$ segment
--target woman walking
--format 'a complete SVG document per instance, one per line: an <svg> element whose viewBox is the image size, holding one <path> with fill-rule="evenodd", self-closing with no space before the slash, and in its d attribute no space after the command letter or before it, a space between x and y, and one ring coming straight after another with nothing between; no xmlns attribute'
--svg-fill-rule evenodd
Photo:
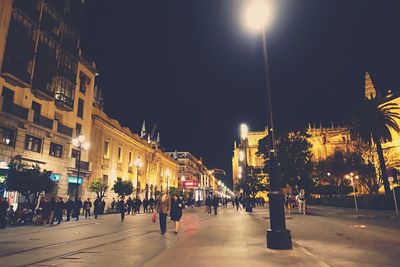
<svg viewBox="0 0 400 267"><path fill-rule="evenodd" d="M178 234L179 222L182 216L182 212L183 204L182 200L179 198L178 194L174 194L173 198L171 200L171 213L170 211L171 220L174 221L175 230L175 234Z"/></svg>

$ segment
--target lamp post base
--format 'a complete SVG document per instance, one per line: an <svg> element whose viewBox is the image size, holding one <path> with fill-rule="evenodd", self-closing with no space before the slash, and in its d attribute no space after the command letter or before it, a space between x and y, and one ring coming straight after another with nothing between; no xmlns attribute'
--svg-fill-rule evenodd
<svg viewBox="0 0 400 267"><path fill-rule="evenodd" d="M292 242L290 230L276 231L269 229L268 228L266 237L267 241L267 248L272 249L283 250L287 250L292 249Z"/></svg>

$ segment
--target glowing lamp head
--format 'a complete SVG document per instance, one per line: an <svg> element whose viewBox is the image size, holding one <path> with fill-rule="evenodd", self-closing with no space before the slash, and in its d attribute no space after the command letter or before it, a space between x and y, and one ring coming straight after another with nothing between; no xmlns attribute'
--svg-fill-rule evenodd
<svg viewBox="0 0 400 267"><path fill-rule="evenodd" d="M245 140L246 139L247 139L249 129L248 128L247 124L242 123L240 126L240 133L241 139Z"/></svg>
<svg viewBox="0 0 400 267"><path fill-rule="evenodd" d="M181 181L185 181L185 176L182 175L181 177Z"/></svg>
<svg viewBox="0 0 400 267"><path fill-rule="evenodd" d="M257 32L261 31L267 27L271 23L273 16L272 0L250 0L247 5L244 9L243 20L244 24L249 30Z"/></svg>
<svg viewBox="0 0 400 267"><path fill-rule="evenodd" d="M135 165L137 168L141 168L142 166L142 162L139 156L135 161Z"/></svg>
<svg viewBox="0 0 400 267"><path fill-rule="evenodd" d="M85 142L82 144L82 147L84 150L88 150L90 147L90 143L89 142Z"/></svg>
<svg viewBox="0 0 400 267"><path fill-rule="evenodd" d="M81 134L81 135L78 136L78 139L80 143L83 143L85 140L85 136Z"/></svg>

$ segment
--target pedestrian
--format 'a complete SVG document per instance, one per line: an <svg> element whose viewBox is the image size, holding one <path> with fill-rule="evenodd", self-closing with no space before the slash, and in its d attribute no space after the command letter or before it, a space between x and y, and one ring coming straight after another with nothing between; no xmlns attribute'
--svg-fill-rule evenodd
<svg viewBox="0 0 400 267"><path fill-rule="evenodd" d="M74 214L76 218L76 221L80 220L79 219L80 211L82 207L82 202L80 198L79 198L75 200L74 207Z"/></svg>
<svg viewBox="0 0 400 267"><path fill-rule="evenodd" d="M64 211L66 207L66 206L65 202L64 202L62 197L59 198L57 218L58 224L62 222L63 221L63 217Z"/></svg>
<svg viewBox="0 0 400 267"><path fill-rule="evenodd" d="M9 205L6 199L0 197L0 229L4 229L6 227L6 223L7 211L9 207Z"/></svg>
<svg viewBox="0 0 400 267"><path fill-rule="evenodd" d="M159 218L160 228L161 235L164 235L166 231L166 220L167 216L170 211L171 207L171 203L170 199L167 195L165 191L164 191L162 195L159 199L157 207L157 210L159 214Z"/></svg>
<svg viewBox="0 0 400 267"><path fill-rule="evenodd" d="M131 197L128 197L127 202L126 200L127 208L127 214L130 215L132 210L133 203Z"/></svg>
<svg viewBox="0 0 400 267"><path fill-rule="evenodd" d="M219 198L216 196L215 195L212 201L212 205L214 209L214 215L217 215L217 211L219 204Z"/></svg>
<svg viewBox="0 0 400 267"><path fill-rule="evenodd" d="M136 205L137 213L140 214L140 208L142 204L142 202L140 198L137 198L136 203Z"/></svg>
<svg viewBox="0 0 400 267"><path fill-rule="evenodd" d="M43 216L43 224L48 224L50 220L50 213L51 215L50 207L50 203L48 199L49 198L45 198L43 205L42 218Z"/></svg>
<svg viewBox="0 0 400 267"><path fill-rule="evenodd" d="M104 212L106 204L105 200L103 199L101 203L101 214L104 214Z"/></svg>
<svg viewBox="0 0 400 267"><path fill-rule="evenodd" d="M99 197L97 197L93 204L94 206L94 211L95 219L97 219L98 215L101 211L101 208L102 204Z"/></svg>
<svg viewBox="0 0 400 267"><path fill-rule="evenodd" d="M154 207L155 201L153 197L151 196L150 200L149 198L149 203L150 209L153 214L154 211Z"/></svg>
<svg viewBox="0 0 400 267"><path fill-rule="evenodd" d="M49 222L50 220L49 224L52 225L53 225L53 224L55 220L55 216L56 208L57 208L56 206L56 202L54 197L51 197L51 199L49 203L50 217Z"/></svg>
<svg viewBox="0 0 400 267"><path fill-rule="evenodd" d="M85 219L88 219L88 216L90 220L90 212L92 205L92 201L91 203L90 198L89 198L83 203L83 207L85 214Z"/></svg>
<svg viewBox="0 0 400 267"><path fill-rule="evenodd" d="M67 201L65 205L66 212L67 218L66 222L67 221L70 221L71 215L71 213L74 207L74 204L71 198L71 196Z"/></svg>
<svg viewBox="0 0 400 267"><path fill-rule="evenodd" d="M182 200L179 198L178 194L174 194L173 198L171 200L171 210L170 212L171 220L174 221L175 233L176 234L178 233L179 223L180 220L182 216L182 212L183 204Z"/></svg>
<svg viewBox="0 0 400 267"><path fill-rule="evenodd" d="M116 203L115 198L113 198L111 204L111 208L113 211L115 215L116 213Z"/></svg>
<svg viewBox="0 0 400 267"><path fill-rule="evenodd" d="M305 190L303 189L301 189L299 195L298 194L297 198L299 213L305 215L306 215L306 201Z"/></svg>
<svg viewBox="0 0 400 267"><path fill-rule="evenodd" d="M121 222L123 222L125 217L126 208L126 204L124 198L126 197L122 196L121 197L121 198L119 202L118 203L119 210L121 217Z"/></svg>
<svg viewBox="0 0 400 267"><path fill-rule="evenodd" d="M211 196L208 196L206 199L205 203L206 205L206 209L208 213L208 214L212 214L211 213L212 200Z"/></svg>
<svg viewBox="0 0 400 267"><path fill-rule="evenodd" d="M143 201L143 212L146 213L148 212L149 201L146 197Z"/></svg>

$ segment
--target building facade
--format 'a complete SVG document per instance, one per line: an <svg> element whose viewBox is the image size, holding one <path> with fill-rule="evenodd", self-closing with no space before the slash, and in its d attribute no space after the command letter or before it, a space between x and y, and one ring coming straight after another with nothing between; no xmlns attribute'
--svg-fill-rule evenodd
<svg viewBox="0 0 400 267"><path fill-rule="evenodd" d="M77 175L76 162L77 152L72 145L72 138L79 134L90 135L92 106L95 80L97 72L94 65L87 62L80 54L80 25L84 3L79 0L62 0L58 1L44 0L25 1L21 0L3 0L0 4L0 126L0 163L8 163L11 157L16 157L29 164L39 164L41 168L54 172L52 177L57 183L54 194L67 197L75 194ZM80 195L84 194L81 189L84 188L91 170L87 152L83 152L81 156L82 160L81 168ZM7 195L10 202L18 201L12 192Z"/></svg>
<svg viewBox="0 0 400 267"><path fill-rule="evenodd" d="M170 187L178 187L178 173L179 169L178 162L162 151L150 144L144 139L140 138L137 134L133 133L126 127L122 127L118 121L110 118L99 108L93 106L93 114L91 136L91 140L96 140L96 144L91 147L89 155L90 160L93 164L93 171L91 177L91 181L102 181L108 185L108 191L105 199L110 200L117 197L111 189L115 181L119 178L132 181L135 191L138 187L138 195L141 199L154 197L156 192L160 192ZM132 194L135 196L136 191Z"/></svg>
<svg viewBox="0 0 400 267"><path fill-rule="evenodd" d="M253 168L258 174L265 176L263 169L264 169L264 161L262 156L257 155L258 149L258 144L261 139L265 138L268 134L268 130L266 129L263 131L249 131L246 138L241 140L238 145L235 140L234 145L232 161L232 167L233 181L234 191L238 192L236 185L239 184L244 175L245 170L249 167Z"/></svg>
<svg viewBox="0 0 400 267"><path fill-rule="evenodd" d="M199 201L200 202L204 201L208 194L212 194L213 191L217 189L216 179L212 171L208 170L208 168L204 165L202 160L197 158L189 152L166 152L170 157L178 161L179 165L179 187L185 190L191 190L194 194L195 201Z"/></svg>

